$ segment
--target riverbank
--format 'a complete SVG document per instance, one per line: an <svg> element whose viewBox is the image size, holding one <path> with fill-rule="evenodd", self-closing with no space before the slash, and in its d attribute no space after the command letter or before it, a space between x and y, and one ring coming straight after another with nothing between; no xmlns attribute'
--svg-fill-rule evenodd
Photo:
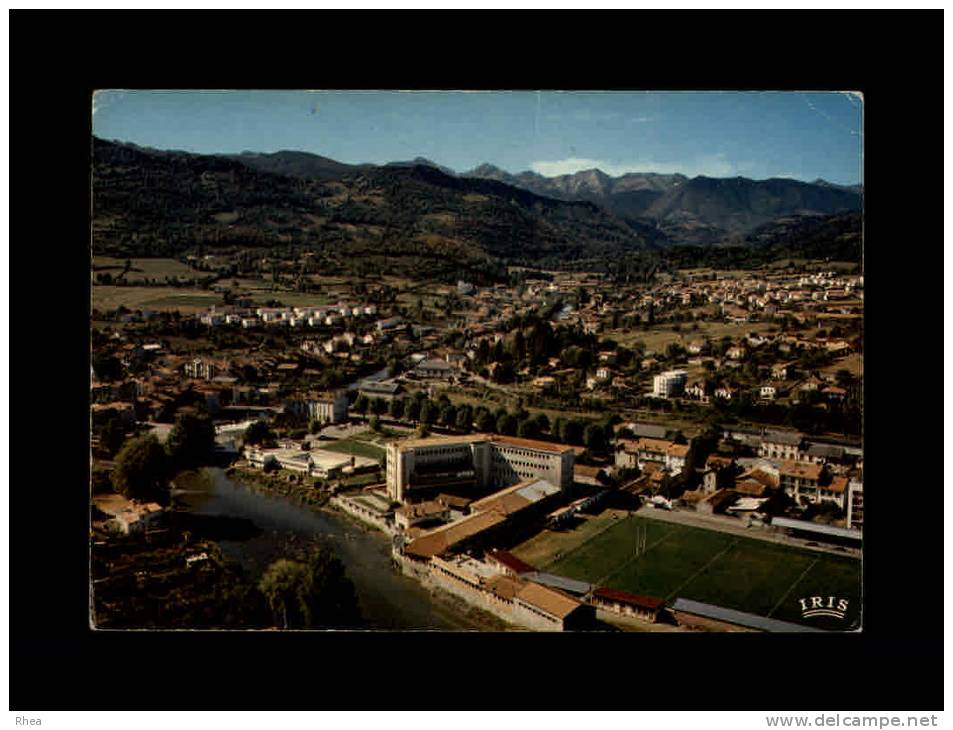
<svg viewBox="0 0 953 730"><path fill-rule="evenodd" d="M330 495L329 491L313 484L305 477L295 474L289 474L285 471L267 472L244 465L239 464L229 467L225 472L226 476L238 480L244 485L252 489L260 490L265 493L280 496L301 506L313 509L320 509L327 505Z"/></svg>

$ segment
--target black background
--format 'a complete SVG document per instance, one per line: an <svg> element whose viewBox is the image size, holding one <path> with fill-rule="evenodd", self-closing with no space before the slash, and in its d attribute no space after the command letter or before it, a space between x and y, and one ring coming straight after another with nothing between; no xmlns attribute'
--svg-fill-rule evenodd
<svg viewBox="0 0 953 730"><path fill-rule="evenodd" d="M943 574L942 505L943 16L941 11L591 12L194 12L12 11L10 27L11 114L10 359L10 709L19 711L99 709L536 709L942 710ZM864 631L853 635L478 634L91 632L88 627L88 309L90 98L96 88L658 89L861 90L865 99L866 462L871 490L866 502ZM912 395L904 380L922 372Z"/></svg>

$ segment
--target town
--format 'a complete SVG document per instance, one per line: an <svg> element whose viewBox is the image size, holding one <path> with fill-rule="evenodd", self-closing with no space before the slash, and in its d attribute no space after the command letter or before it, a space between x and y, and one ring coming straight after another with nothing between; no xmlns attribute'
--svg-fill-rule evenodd
<svg viewBox="0 0 953 730"><path fill-rule="evenodd" d="M320 275L331 264L314 251L250 262L246 251L166 261L164 280L147 276L162 260L93 259L92 356L93 541L105 556L115 540L164 546L182 519L176 503L114 488L116 468L133 441L152 438L168 448L200 423L209 429L210 453L190 466L218 464L231 479L362 526L385 539L395 572L483 617L477 625L535 630L780 631L841 630L859 625L861 543L863 524L863 276L857 264L803 260L745 269L667 268L638 279L605 273L509 267L506 282L414 280L384 273L362 277ZM804 618L799 601L820 585L843 600L850 617ZM215 541L226 538L194 537L181 560L189 574L221 559ZM102 572L103 593L116 578Z"/></svg>

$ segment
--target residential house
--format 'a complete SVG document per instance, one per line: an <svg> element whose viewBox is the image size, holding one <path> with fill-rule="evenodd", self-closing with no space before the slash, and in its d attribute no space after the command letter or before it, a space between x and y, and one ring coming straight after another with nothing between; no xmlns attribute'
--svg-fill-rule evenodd
<svg viewBox="0 0 953 730"><path fill-rule="evenodd" d="M765 431L762 436L758 454L764 458L796 461L800 459L800 453L804 438L802 434L797 432L773 431Z"/></svg>
<svg viewBox="0 0 953 730"><path fill-rule="evenodd" d="M779 467L780 485L786 494L799 502L819 502L818 489L823 472L823 466L806 462L783 460Z"/></svg>

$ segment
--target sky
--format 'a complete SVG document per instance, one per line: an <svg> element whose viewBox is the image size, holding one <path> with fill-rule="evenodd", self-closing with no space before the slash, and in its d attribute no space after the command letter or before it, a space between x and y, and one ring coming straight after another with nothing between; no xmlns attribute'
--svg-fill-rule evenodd
<svg viewBox="0 0 953 730"><path fill-rule="evenodd" d="M297 149L348 163L383 163L423 157L461 173L487 162L515 174L529 169L550 177L596 167L613 176L631 172L683 173L687 176L822 179L839 184L862 184L862 98L857 94L834 92L503 92L191 91L104 90L95 92L92 102L93 133L99 137L158 148L203 153L271 152Z"/></svg>

